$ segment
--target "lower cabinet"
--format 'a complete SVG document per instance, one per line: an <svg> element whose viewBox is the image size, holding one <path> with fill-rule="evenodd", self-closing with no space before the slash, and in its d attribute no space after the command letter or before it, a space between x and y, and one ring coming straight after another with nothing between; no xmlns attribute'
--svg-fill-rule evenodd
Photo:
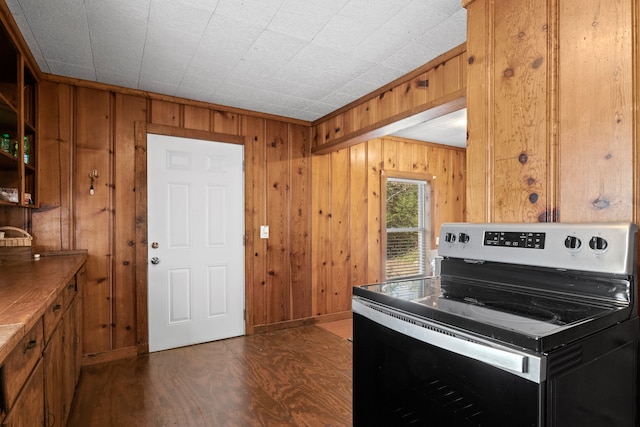
<svg viewBox="0 0 640 427"><path fill-rule="evenodd" d="M81 298L77 297L77 276L47 309L44 315L5 360L0 370L0 397L3 405L0 415L5 414L4 420L0 417L1 427L31 427L35 426L62 427L66 425L80 372L81 362L80 320L81 312Z"/></svg>
<svg viewBox="0 0 640 427"><path fill-rule="evenodd" d="M76 367L76 350L78 343L76 329L76 321L78 302L74 299L65 312L58 326L52 335L43 353L45 394L45 411L46 427L64 426L69 415L78 377Z"/></svg>
<svg viewBox="0 0 640 427"><path fill-rule="evenodd" d="M5 419L3 425L9 427L23 427L46 426L44 418L44 413L42 409L44 406L43 382L44 380L42 359L40 360L26 382L18 398Z"/></svg>

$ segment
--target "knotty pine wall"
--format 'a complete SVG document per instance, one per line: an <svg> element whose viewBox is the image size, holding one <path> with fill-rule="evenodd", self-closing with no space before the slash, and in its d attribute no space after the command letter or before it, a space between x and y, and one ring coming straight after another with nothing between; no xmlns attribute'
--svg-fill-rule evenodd
<svg viewBox="0 0 640 427"><path fill-rule="evenodd" d="M350 310L351 286L380 282L385 276L381 270L382 260L381 231L385 225L381 223L383 174L398 172L413 174L432 182L432 226L437 231L442 222L464 220L465 169L466 165L464 149L457 148L392 137L386 137L365 142L323 155L313 155L312 160L312 185L313 191L311 200L312 246L313 315Z"/></svg>
<svg viewBox="0 0 640 427"><path fill-rule="evenodd" d="M146 263L146 259L136 261L136 251L147 242L136 241L136 228L147 218L136 218L135 169L135 122L169 126L188 135L191 129L245 137L246 193L246 253L247 323L249 333L254 326L311 317L310 198L311 185L310 125L252 116L195 105L44 80L39 87L40 100L40 208L32 212L32 232L35 237L34 249L39 252L80 248L88 249L87 285L84 291L84 354L95 355L116 351L122 355L135 354L137 345L144 346L146 336L137 332L139 321L136 306L136 262ZM99 173L93 197L89 193L89 172L95 168ZM270 225L270 240L260 240L256 234L260 224Z"/></svg>
<svg viewBox="0 0 640 427"><path fill-rule="evenodd" d="M146 348L145 312L137 306L142 299L138 269L144 270L147 260L139 254L146 241L136 237L137 229L146 222L146 215L136 216L136 172L136 156L141 155L140 146L136 147L136 122L171 130L171 134L183 136L205 132L244 138L245 149L246 279L247 333L262 331L281 325L307 323L320 316L340 318L349 315L351 286L380 281L380 171L391 170L434 175L434 222L464 220L464 150L394 138L376 139L325 155L311 155L310 124L225 111L202 105L45 79L39 87L40 208L32 211L32 232L35 237L34 248L37 252L88 248L87 285L83 292L84 304L83 327L85 364L132 355ZM89 194L89 172L95 168L99 173L93 196ZM270 240L259 239L259 225L270 225Z"/></svg>
<svg viewBox="0 0 640 427"><path fill-rule="evenodd" d="M616 0L606 3L599 0L546 0L533 2L526 0L464 0L468 13L468 143L467 147L468 177L467 200L468 220L476 222L527 222L550 221L577 222L640 221L640 169L638 158L638 113L640 62L638 28L640 9L636 0Z"/></svg>

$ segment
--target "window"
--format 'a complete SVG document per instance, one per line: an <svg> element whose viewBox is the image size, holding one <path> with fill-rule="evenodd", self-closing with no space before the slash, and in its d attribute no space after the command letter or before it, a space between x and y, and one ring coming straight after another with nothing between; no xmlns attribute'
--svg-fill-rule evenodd
<svg viewBox="0 0 640 427"><path fill-rule="evenodd" d="M385 184L386 244L386 254L385 273L387 279L395 279L430 274L430 267L426 257L430 248L431 226L431 204L430 199L431 191L429 183L425 180L388 177Z"/></svg>

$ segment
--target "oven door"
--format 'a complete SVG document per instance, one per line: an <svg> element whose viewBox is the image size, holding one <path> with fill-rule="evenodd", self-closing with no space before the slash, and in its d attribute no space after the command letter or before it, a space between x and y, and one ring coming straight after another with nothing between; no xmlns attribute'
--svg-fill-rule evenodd
<svg viewBox="0 0 640 427"><path fill-rule="evenodd" d="M543 395L546 358L539 355L526 353L473 337L438 324L428 324L403 312L354 298L353 305L353 419L355 426L493 426L540 426L545 399Z"/></svg>

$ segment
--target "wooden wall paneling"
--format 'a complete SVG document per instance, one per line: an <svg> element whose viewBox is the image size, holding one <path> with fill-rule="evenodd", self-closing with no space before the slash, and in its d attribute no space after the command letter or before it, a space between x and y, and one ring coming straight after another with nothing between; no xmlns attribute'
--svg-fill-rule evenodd
<svg viewBox="0 0 640 427"><path fill-rule="evenodd" d="M429 81L427 76L427 72L425 72L405 82L397 88L398 96L398 111L404 111L409 110L417 105L421 105L427 102L427 93L429 90Z"/></svg>
<svg viewBox="0 0 640 427"><path fill-rule="evenodd" d="M312 299L312 305L313 315L321 315L326 313L329 306L329 295L331 287L331 224L332 220L331 207L331 160L330 155L313 155L312 160L312 188L319 189L325 189L325 191L313 191L311 199L312 261L311 279L313 292Z"/></svg>
<svg viewBox="0 0 640 427"><path fill-rule="evenodd" d="M369 235L368 212L369 203L368 198L368 188L367 143L362 143L349 148L350 159L349 174L349 232L350 270L349 287L366 284L368 280L368 241Z"/></svg>
<svg viewBox="0 0 640 427"><path fill-rule="evenodd" d="M547 179L546 172L548 131L547 106L548 75L546 66L548 39L547 2L516 2L501 0L495 9L494 38L501 41L496 46L493 75L495 89L492 93L494 112L491 123L493 127L493 162L494 170L492 175L494 196L491 201L495 222L535 222L542 213L546 212L549 203L546 192Z"/></svg>
<svg viewBox="0 0 640 427"><path fill-rule="evenodd" d="M350 309L351 290L350 283L350 245L349 203L350 197L349 188L350 176L349 163L350 159L349 148L330 153L331 159L331 244L331 264L330 295L328 311L330 313L345 311Z"/></svg>
<svg viewBox="0 0 640 427"><path fill-rule="evenodd" d="M475 0L466 4L467 12L467 123L466 169L467 173L466 210L465 220L472 222L486 222L492 220L489 202L492 192L491 170L489 166L491 134L488 124L490 116L493 110L488 101L488 94L493 86L489 77L491 65L489 59L491 51L493 36L491 12L489 6L494 4L486 0Z"/></svg>
<svg viewBox="0 0 640 427"><path fill-rule="evenodd" d="M311 153L310 130L308 126L289 124L290 157L289 178L290 186L289 218L290 236L289 244L291 273L291 293L292 319L308 318L313 316L311 302L312 293L310 276L311 270L311 245L310 214L312 189L311 184Z"/></svg>
<svg viewBox="0 0 640 427"><path fill-rule="evenodd" d="M288 127L286 123L269 120L266 123L266 139L267 143L266 152L266 182L267 198L266 202L267 222L269 226L269 236L267 250L268 275L267 280L267 323L290 320L291 314L290 285L289 228L289 155L290 143L288 139Z"/></svg>
<svg viewBox="0 0 640 427"><path fill-rule="evenodd" d="M398 170L398 144L396 139L392 138L384 138L382 142L383 146L383 154L384 170L389 170L393 171Z"/></svg>
<svg viewBox="0 0 640 427"><path fill-rule="evenodd" d="M266 160L265 119L248 117L242 119L242 133L246 135L245 152L245 196L246 276L245 280L246 292L246 332L251 334L254 325L267 324L267 301L266 297L267 281L267 240L260 238L260 225L267 225L266 210Z"/></svg>
<svg viewBox="0 0 640 427"><path fill-rule="evenodd" d="M373 124L377 121L376 108L376 99L374 98L357 105L352 108L351 120L352 122L351 131L355 131L359 129L365 128Z"/></svg>
<svg viewBox="0 0 640 427"><path fill-rule="evenodd" d="M112 110L112 98L109 92L83 88L76 88L76 141L75 145L76 157L74 172L74 213L77 219L75 234L76 247L88 249L87 270L87 278L83 296L84 305L83 318L83 354L107 351L112 348L112 326L111 307L113 294L112 289L113 280L111 267L112 259L112 203L112 134L111 130ZM94 168L100 175L94 183L95 192L93 196L89 192L90 180L88 175Z"/></svg>
<svg viewBox="0 0 640 427"><path fill-rule="evenodd" d="M419 143L416 143L406 147L411 149L412 153L411 152L412 157L411 172L422 174L426 174L428 172L427 159L427 145Z"/></svg>
<svg viewBox="0 0 640 427"><path fill-rule="evenodd" d="M413 171L413 155L412 144L405 139L398 139L396 143L397 145L397 151L398 155L397 160L397 170L403 172L409 172ZM384 137L383 140L387 140Z"/></svg>
<svg viewBox="0 0 640 427"><path fill-rule="evenodd" d="M136 300L135 298L138 354L148 353L149 346L148 337L148 297L147 293L148 285L147 281L148 256L147 197L147 120L134 122L134 140L135 146L133 178L136 189L135 194L135 243L136 259L135 266Z"/></svg>
<svg viewBox="0 0 640 427"><path fill-rule="evenodd" d="M158 124L176 127L183 127L183 122L182 118L183 112L183 107L179 104L174 102L152 99L148 101L150 104L148 114L148 118L150 123Z"/></svg>
<svg viewBox="0 0 640 427"><path fill-rule="evenodd" d="M560 220L565 221L630 221L633 215L632 197L633 187L633 62L633 19L632 0L615 1L608 7L603 7L600 1L591 0L578 2L558 2L559 12L559 78L560 96L559 103L560 155L559 174Z"/></svg>
<svg viewBox="0 0 640 427"><path fill-rule="evenodd" d="M368 169L367 178L368 210L367 214L368 218L368 239L367 283L375 283L380 282L383 278L383 274L381 270L381 230L385 225L381 223L381 172L384 167L383 147L382 140L376 139L367 142L367 165Z"/></svg>
<svg viewBox="0 0 640 427"><path fill-rule="evenodd" d="M185 128L202 130L207 131L213 131L212 122L212 114L210 110L206 108L202 107L189 105L184 105L184 126Z"/></svg>
<svg viewBox="0 0 640 427"><path fill-rule="evenodd" d="M39 179L39 208L33 211L32 233L34 237L34 251L42 252L74 249L74 219L71 208L72 193L73 137L73 124L72 113L74 92L71 86L47 82L40 82L38 90L39 101L38 154L37 164Z"/></svg>
<svg viewBox="0 0 640 427"><path fill-rule="evenodd" d="M230 134L231 135L240 135L241 123L241 118L242 116L236 113L226 111L214 110L212 111L213 119L213 130L214 132Z"/></svg>
<svg viewBox="0 0 640 427"><path fill-rule="evenodd" d="M383 92L375 98L376 117L379 120L391 117L393 115L398 112L398 93L402 91L402 85L390 88Z"/></svg>
<svg viewBox="0 0 640 427"><path fill-rule="evenodd" d="M137 345L136 290L135 281L136 273L135 269L136 259L136 229L135 206L136 200L135 183L132 179L132 171L135 171L135 122L146 120L146 99L141 97L119 94L115 94L115 143L113 173L115 187L113 203L115 207L113 267L113 348L133 347Z"/></svg>

